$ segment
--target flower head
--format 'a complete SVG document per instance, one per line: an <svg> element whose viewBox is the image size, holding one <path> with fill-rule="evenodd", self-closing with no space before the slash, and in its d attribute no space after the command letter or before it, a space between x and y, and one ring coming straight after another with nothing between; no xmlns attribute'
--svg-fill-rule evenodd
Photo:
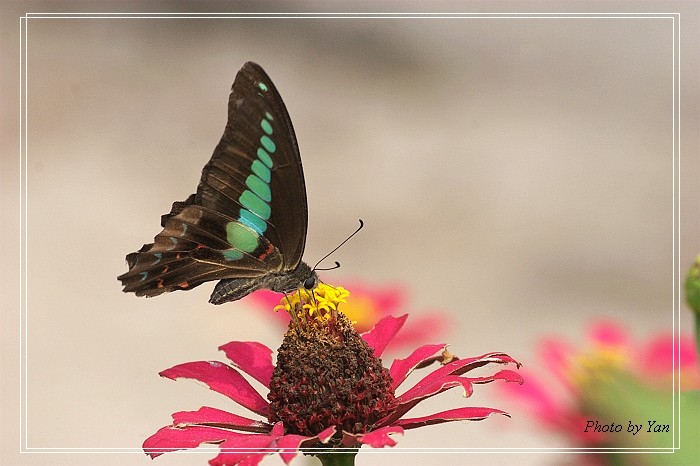
<svg viewBox="0 0 700 466"><path fill-rule="evenodd" d="M464 374L488 364L519 364L504 353L489 353L478 357L459 359L447 352L445 344L423 345L406 358L394 360L389 369L384 367L379 358L386 347L403 325L407 317L385 317L370 331L361 335L354 331L350 322L339 309L349 295L348 290L320 285L314 293L301 292L283 298L280 305L293 316L278 355L276 368L272 363L272 350L257 342L231 342L220 347L232 363L199 361L182 364L159 373L169 379L188 378L197 380L265 419L256 420L208 407L173 414L173 423L162 428L144 442L143 448L152 458L171 450L191 448L204 444L218 444L221 453L210 461L211 465L258 464L265 455L277 452L288 464L300 450L313 455L330 450L351 449L353 455L364 443L373 447L393 446L396 442L390 436L417 427L461 420L482 420L493 414L508 414L495 408L477 407L460 407L422 417L406 417L407 413L421 401L455 387L462 387L466 398L472 394L474 385L499 380L522 383L522 379L515 371L503 369L490 376L469 377ZM433 363L441 364L422 378L417 384L397 396L396 392L413 370L427 369ZM243 372L269 389L266 401L240 373Z"/></svg>
<svg viewBox="0 0 700 466"><path fill-rule="evenodd" d="M525 372L529 383L521 387L501 386L509 399L529 407L528 411L550 430L566 435L574 444L584 447L639 446L628 442L643 442L645 435L627 435L627 421L631 423L646 416L660 423L671 413L671 396L674 361L681 373L680 390L700 389L700 371L692 340L689 336L680 336L675 350L673 334L658 334L643 342L635 342L624 327L614 322L600 321L590 327L587 344L577 347L557 338L545 338L540 345L541 360L549 370L549 378ZM595 419L602 423L614 421L624 423L624 434L585 427ZM584 462L591 463L592 458L582 458Z"/></svg>

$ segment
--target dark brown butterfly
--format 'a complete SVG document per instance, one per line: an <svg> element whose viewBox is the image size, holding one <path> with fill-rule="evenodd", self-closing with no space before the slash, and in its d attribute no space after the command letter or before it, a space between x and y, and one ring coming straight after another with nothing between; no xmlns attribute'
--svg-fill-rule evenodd
<svg viewBox="0 0 700 466"><path fill-rule="evenodd" d="M314 289L318 281L317 275L302 259L306 239L308 211L302 164L292 123L282 100L271 80L259 65L248 61L236 76L229 99L227 125L210 161L205 165L197 191L182 202L175 202L170 213L161 216L162 229L153 242L126 256L129 271L118 277L126 291L149 297L176 290L188 290L208 281L219 280L210 298L211 303L218 304L239 299L256 290L264 288L287 293L302 287Z"/></svg>

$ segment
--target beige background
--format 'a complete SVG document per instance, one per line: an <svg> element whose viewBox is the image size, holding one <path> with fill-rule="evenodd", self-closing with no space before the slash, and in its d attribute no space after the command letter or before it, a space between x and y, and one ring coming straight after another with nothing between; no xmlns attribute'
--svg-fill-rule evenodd
<svg viewBox="0 0 700 466"><path fill-rule="evenodd" d="M285 99L297 133L305 167L310 219L305 259L312 264L354 229L360 217L367 228L333 257L343 268L323 276L334 284L355 276L376 284L400 281L411 289L411 310L445 309L456 324L447 339L462 356L504 350L538 371L535 343L549 333L580 340L587 323L600 316L621 320L639 336L671 328L673 309L672 21L662 19L31 19L28 26L27 269L25 441L28 447L49 449L46 453L19 454L19 350L19 17L26 11L274 11L268 3L138 3L2 2L2 129L0 171L2 178L2 382L0 464L201 464L212 455L165 455L152 463L141 453L57 453L60 448L139 448L144 438L169 421L171 412L207 405L230 409L226 400L193 383L162 380L156 372L186 360L221 358L215 347L234 339L259 340L275 348L281 332L244 302L217 307L206 304L212 285L146 300L123 294L115 277L127 269L123 257L159 233L159 216L192 192L225 124L227 96L236 71L248 59L262 64ZM698 5L692 2L606 3L329 4L332 11L402 11L645 12L681 12L681 273L700 249L699 172ZM436 426L407 432L399 447L562 447L566 440L542 433L521 413L512 419ZM362 451L357 464L468 464L560 464L567 459L559 455L419 454L403 452L391 457ZM467 404L506 407L492 386L479 386ZM462 401L457 390L430 404L433 409L447 409ZM318 11L319 3L284 3L285 11ZM684 311L681 324L688 329L690 320Z"/></svg>

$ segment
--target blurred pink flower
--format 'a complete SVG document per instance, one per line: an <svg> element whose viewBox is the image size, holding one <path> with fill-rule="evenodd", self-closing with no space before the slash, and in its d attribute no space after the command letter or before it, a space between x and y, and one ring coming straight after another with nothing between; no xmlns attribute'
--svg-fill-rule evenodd
<svg viewBox="0 0 700 466"><path fill-rule="evenodd" d="M368 331L383 317L397 314L404 311L407 305L408 293L401 284L386 284L382 286L372 286L359 281L350 281L347 287L352 290L353 299L343 305L343 312L354 324L355 330L361 333ZM440 310L421 311L420 316L413 318L396 338L391 341L390 350L414 346L424 340L425 334L437 339L448 334L448 330L453 326L447 313ZM247 302L256 304L270 316L269 310L279 303L279 294L268 290L259 290L247 298ZM286 328L290 319L289 315L284 312L277 312L273 316Z"/></svg>
<svg viewBox="0 0 700 466"><path fill-rule="evenodd" d="M473 386L498 380L523 383L519 373L505 369L488 376L465 377L466 372L490 364L520 364L504 353L490 353L471 358L459 359L446 352L446 344L424 345L413 351L407 358L394 360L389 369L382 368L379 357L404 324L407 315L398 318L385 317L371 330L358 337L351 356L365 350L380 365L369 367L352 385L347 406L336 406L343 398L316 383L329 375L333 381L344 379L346 364L334 367L340 374L313 373L316 367L296 352L299 344L290 334L298 331L291 327L278 354L278 364L295 364L304 376L294 380L294 370L276 370L272 362L272 350L258 342L231 342L220 347L233 364L215 361L198 361L175 366L160 373L164 377L172 379L186 378L196 380L263 418L256 420L206 406L196 411L174 412L172 424L161 428L143 443L144 452L154 458L168 451L193 448L205 444L219 445L220 453L208 463L214 465L256 465L268 454L279 453L285 463L289 463L302 449L309 454L322 454L314 447L325 450L349 448L353 455L364 444L374 447L394 446L396 442L390 436L412 428L460 420L482 420L493 414L509 415L498 409L482 407L461 407L420 417L404 417L412 408L422 401L454 387L462 387L466 398L472 394ZM394 397L394 392L414 370L423 369L435 362L442 364L400 395ZM241 371L270 389L269 402L242 376ZM307 417L300 416L298 408L283 412L290 406L294 406L296 396L312 407ZM383 392L368 399L367 394L378 384ZM342 315L329 319L336 333L342 325L334 323L334 319L343 320ZM324 403L325 399L332 400L327 408L320 408L312 403ZM286 355L285 345L294 346L292 354ZM386 388L381 388L383 378L388 382ZM345 333L341 340L346 341L349 334ZM286 391L273 393L279 387ZM338 353L334 353L332 360L338 359Z"/></svg>
<svg viewBox="0 0 700 466"><path fill-rule="evenodd" d="M513 401L518 402L546 428L564 434L577 445L586 448L608 446L613 442L610 433L586 429L587 421L597 418L584 407L590 406L591 383L614 374L627 374L639 380L649 389L670 391L673 372L674 336L669 333L658 334L643 342L636 342L631 339L627 330L620 324L608 321L600 321L593 324L589 330L586 347L578 348L559 338L546 338L540 344L539 352L542 364L554 377L546 380L526 370L521 372L528 381L524 386L502 385L501 390ZM688 336L681 336L678 344L681 391L700 388L700 370L693 340ZM599 461L599 459L589 458L585 461Z"/></svg>

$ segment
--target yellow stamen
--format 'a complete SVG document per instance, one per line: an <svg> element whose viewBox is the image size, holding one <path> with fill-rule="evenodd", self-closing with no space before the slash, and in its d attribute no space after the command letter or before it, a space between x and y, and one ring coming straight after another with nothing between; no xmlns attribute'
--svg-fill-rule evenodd
<svg viewBox="0 0 700 466"><path fill-rule="evenodd" d="M570 380L575 384L579 386L583 386L596 380L601 380L609 378L612 374L625 367L626 359L625 355L618 348L600 347L592 351L579 354L574 360L570 368Z"/></svg>
<svg viewBox="0 0 700 466"><path fill-rule="evenodd" d="M279 305L275 306L274 310L277 311L284 309L292 316L296 315L299 319L306 320L313 322L325 323L339 311L338 307L340 303L347 303L346 298L350 295L349 291L342 287L335 287L321 283L312 291L302 288L292 294L282 297Z"/></svg>

